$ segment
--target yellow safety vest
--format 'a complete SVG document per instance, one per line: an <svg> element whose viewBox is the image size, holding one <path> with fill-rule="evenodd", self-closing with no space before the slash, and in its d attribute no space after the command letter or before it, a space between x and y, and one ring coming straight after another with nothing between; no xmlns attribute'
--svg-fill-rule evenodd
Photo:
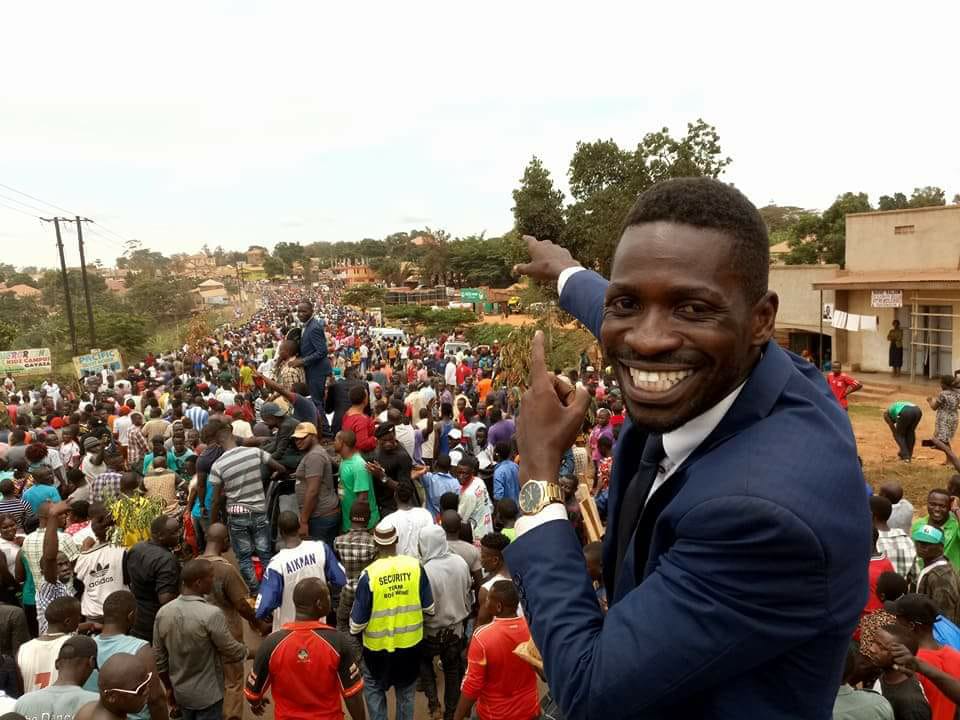
<svg viewBox="0 0 960 720"><path fill-rule="evenodd" d="M375 560L366 570L373 599L371 616L363 634L363 645L371 651L390 651L414 647L423 638L423 614L419 589L421 566L415 558L398 555Z"/></svg>

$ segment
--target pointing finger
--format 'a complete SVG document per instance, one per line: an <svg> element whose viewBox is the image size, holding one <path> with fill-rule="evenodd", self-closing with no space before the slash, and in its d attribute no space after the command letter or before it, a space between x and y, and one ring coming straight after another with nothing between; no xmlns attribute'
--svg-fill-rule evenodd
<svg viewBox="0 0 960 720"><path fill-rule="evenodd" d="M538 392L549 392L552 388L545 362L544 335L542 331L537 330L532 341L531 370L531 386Z"/></svg>

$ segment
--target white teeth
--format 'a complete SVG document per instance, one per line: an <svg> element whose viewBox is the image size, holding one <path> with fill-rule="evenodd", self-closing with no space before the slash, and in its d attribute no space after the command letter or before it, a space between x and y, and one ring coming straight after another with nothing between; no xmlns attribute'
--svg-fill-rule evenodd
<svg viewBox="0 0 960 720"><path fill-rule="evenodd" d="M634 385L643 390L658 392L665 392L686 378L693 374L693 370L678 371L656 372L645 371L628 367Z"/></svg>

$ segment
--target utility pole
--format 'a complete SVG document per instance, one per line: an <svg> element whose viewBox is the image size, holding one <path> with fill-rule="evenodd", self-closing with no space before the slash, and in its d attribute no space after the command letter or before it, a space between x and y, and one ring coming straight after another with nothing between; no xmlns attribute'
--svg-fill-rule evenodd
<svg viewBox="0 0 960 720"><path fill-rule="evenodd" d="M75 218L77 229L81 270L81 275L84 293L89 326L89 332L90 348L97 347L93 312L88 283L84 253L82 230L82 222L89 222L91 220L77 216Z"/></svg>
<svg viewBox="0 0 960 720"><path fill-rule="evenodd" d="M65 297L65 303L68 321L71 340L71 345L74 357L78 355L78 350L76 332L74 321L74 314L72 306L72 300L69 286L67 269L66 269L64 252L59 223L61 219L67 221L66 218L53 217L55 218L41 218L42 221L54 223Z"/></svg>
<svg viewBox="0 0 960 720"><path fill-rule="evenodd" d="M244 302L243 291L243 280L239 263L235 263L235 268L237 276L238 294L239 300L241 304Z"/></svg>

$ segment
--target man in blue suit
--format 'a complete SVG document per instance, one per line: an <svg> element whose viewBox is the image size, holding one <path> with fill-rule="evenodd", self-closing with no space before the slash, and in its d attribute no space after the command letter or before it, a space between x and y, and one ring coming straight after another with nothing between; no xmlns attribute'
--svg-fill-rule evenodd
<svg viewBox="0 0 960 720"><path fill-rule="evenodd" d="M304 367L311 398L317 408L323 434L330 434L324 408L324 400L327 380L333 371L328 356L327 343L323 321L314 314L314 306L310 301L303 301L297 307L297 317L303 324L300 339L300 349L299 358L292 359L291 364Z"/></svg>
<svg viewBox="0 0 960 720"><path fill-rule="evenodd" d="M871 520L850 423L815 368L772 343L779 298L768 290L768 237L758 211L738 190L714 180L700 178L665 181L641 195L628 216L614 256L610 281L578 265L564 248L528 238L531 262L516 269L541 280L557 280L561 303L600 339L608 364L613 366L629 415L615 448L604 553L604 577L611 609L602 615L576 537L553 488L564 451L573 444L589 402L588 394L549 374L544 361L542 333L535 337L530 389L523 396L517 434L524 485L520 505L530 514L517 521L517 539L506 552L553 693L568 720L631 718L830 719L847 647L866 599Z"/></svg>

